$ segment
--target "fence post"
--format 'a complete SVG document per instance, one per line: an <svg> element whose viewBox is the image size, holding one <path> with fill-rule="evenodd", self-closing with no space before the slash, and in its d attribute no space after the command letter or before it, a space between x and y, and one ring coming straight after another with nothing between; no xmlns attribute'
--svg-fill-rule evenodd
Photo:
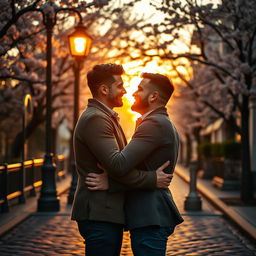
<svg viewBox="0 0 256 256"><path fill-rule="evenodd" d="M30 191L30 196L36 196L35 186L34 185L35 180L34 176L35 178L34 171L35 173L34 162L34 157L32 160L32 165L31 170L32 168L31 175L31 183L32 189Z"/></svg>
<svg viewBox="0 0 256 256"><path fill-rule="evenodd" d="M3 177L1 186L2 190L1 188L2 191L1 192L3 201L4 201L1 208L1 212L9 212L9 206L7 197L8 193L8 164L4 164L5 168L3 170L2 177L2 179Z"/></svg>
<svg viewBox="0 0 256 256"><path fill-rule="evenodd" d="M24 195L25 179L25 166L24 161L22 161L22 165L20 170L19 171L19 190L21 193L19 197L18 196L19 203L23 203L22 204L26 202L25 195Z"/></svg>

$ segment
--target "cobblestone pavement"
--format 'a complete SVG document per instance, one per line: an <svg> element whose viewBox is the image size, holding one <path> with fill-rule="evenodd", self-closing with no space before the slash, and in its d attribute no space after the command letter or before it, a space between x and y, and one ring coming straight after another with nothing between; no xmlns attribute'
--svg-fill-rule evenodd
<svg viewBox="0 0 256 256"><path fill-rule="evenodd" d="M213 255L222 255L220 256L230 255L245 256L256 255L256 246L251 243L247 240L233 227L224 219L220 213L215 210L205 201L203 201L204 208L204 212L187 213L182 210L183 206L184 197L188 192L188 186L176 176L171 187L173 191L177 204L184 216L185 221L176 228L175 232L169 239L167 249L167 255L184 255L188 256ZM62 199L62 212L55 214L34 214L0 239L0 255L3 256L25 255L23 256L40 255L84 255L84 247L83 242L78 232L76 223L70 220L69 214L70 208L66 207L66 197ZM129 233L125 231L124 236L122 250L120 255L125 256L132 256L129 237Z"/></svg>

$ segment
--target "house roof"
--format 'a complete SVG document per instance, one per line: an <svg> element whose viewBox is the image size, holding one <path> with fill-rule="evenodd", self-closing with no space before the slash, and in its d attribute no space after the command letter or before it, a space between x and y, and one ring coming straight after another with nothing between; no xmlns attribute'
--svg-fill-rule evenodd
<svg viewBox="0 0 256 256"><path fill-rule="evenodd" d="M225 119L222 118L218 119L213 123L209 125L205 128L201 130L200 135L202 135L202 136L210 134L215 131L219 129L220 129L220 128L222 125L224 121L224 120Z"/></svg>

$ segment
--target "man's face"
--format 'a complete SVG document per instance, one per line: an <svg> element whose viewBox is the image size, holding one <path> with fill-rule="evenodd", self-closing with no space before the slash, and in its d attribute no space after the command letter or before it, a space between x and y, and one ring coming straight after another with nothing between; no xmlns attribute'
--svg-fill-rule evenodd
<svg viewBox="0 0 256 256"><path fill-rule="evenodd" d="M119 75L115 75L113 76L115 80L111 85L109 89L108 100L109 104L114 108L115 107L119 107L123 106L123 103L122 98L125 93L126 95L126 91L124 87L123 86L123 81L121 76Z"/></svg>
<svg viewBox="0 0 256 256"><path fill-rule="evenodd" d="M131 108L132 110L141 114L142 114L146 113L149 107L149 105L148 98L151 92L151 89L149 85L150 80L145 78L140 82L140 83L137 90L133 95L135 101L132 106Z"/></svg>

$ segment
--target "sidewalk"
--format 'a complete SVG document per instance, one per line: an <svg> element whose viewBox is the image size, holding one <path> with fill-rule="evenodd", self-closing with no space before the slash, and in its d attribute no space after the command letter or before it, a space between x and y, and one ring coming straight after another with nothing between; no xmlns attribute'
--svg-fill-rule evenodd
<svg viewBox="0 0 256 256"><path fill-rule="evenodd" d="M221 191L220 189L216 188L212 185L211 180L207 180L198 178L197 183L197 187L198 191L222 212L237 225L244 232L256 241L256 206L231 206L224 203L223 199L234 198L239 198L239 191ZM189 170L179 165L178 165L175 171L175 173L185 181L189 183L190 178L189 177Z"/></svg>
<svg viewBox="0 0 256 256"><path fill-rule="evenodd" d="M0 237L30 216L32 213L36 212L37 208L37 201L39 196L39 192L38 191L36 197L30 197L26 198L26 203L13 206L10 206L10 211L6 213L0 213ZM56 183L56 187L58 196L62 195L66 191L69 189L71 182L71 176L69 175L65 177L67 178L61 180Z"/></svg>
<svg viewBox="0 0 256 256"><path fill-rule="evenodd" d="M203 210L198 212L186 212L183 208L184 201L189 191L188 184L181 179L178 175L175 175L170 187L176 203L184 218L184 222L176 228L174 233L170 236L167 246L167 256L181 255L184 256L198 256L205 255L210 256L214 255L229 256L251 256L256 255L256 246L253 244L225 219L222 214L202 197ZM51 212L39 213L35 212L36 208L28 210L21 209L13 211L7 214L10 220L21 212L27 212L28 216L19 224L7 232L0 239L0 256L11 256L15 255L32 256L73 255L80 256L84 255L84 246L83 241L79 234L76 223L70 220L70 211L71 207L67 204L67 192L60 195L61 205L61 212ZM124 232L122 248L120 255L125 256L133 256L128 232ZM0 214L1 222L2 224L2 217Z"/></svg>

